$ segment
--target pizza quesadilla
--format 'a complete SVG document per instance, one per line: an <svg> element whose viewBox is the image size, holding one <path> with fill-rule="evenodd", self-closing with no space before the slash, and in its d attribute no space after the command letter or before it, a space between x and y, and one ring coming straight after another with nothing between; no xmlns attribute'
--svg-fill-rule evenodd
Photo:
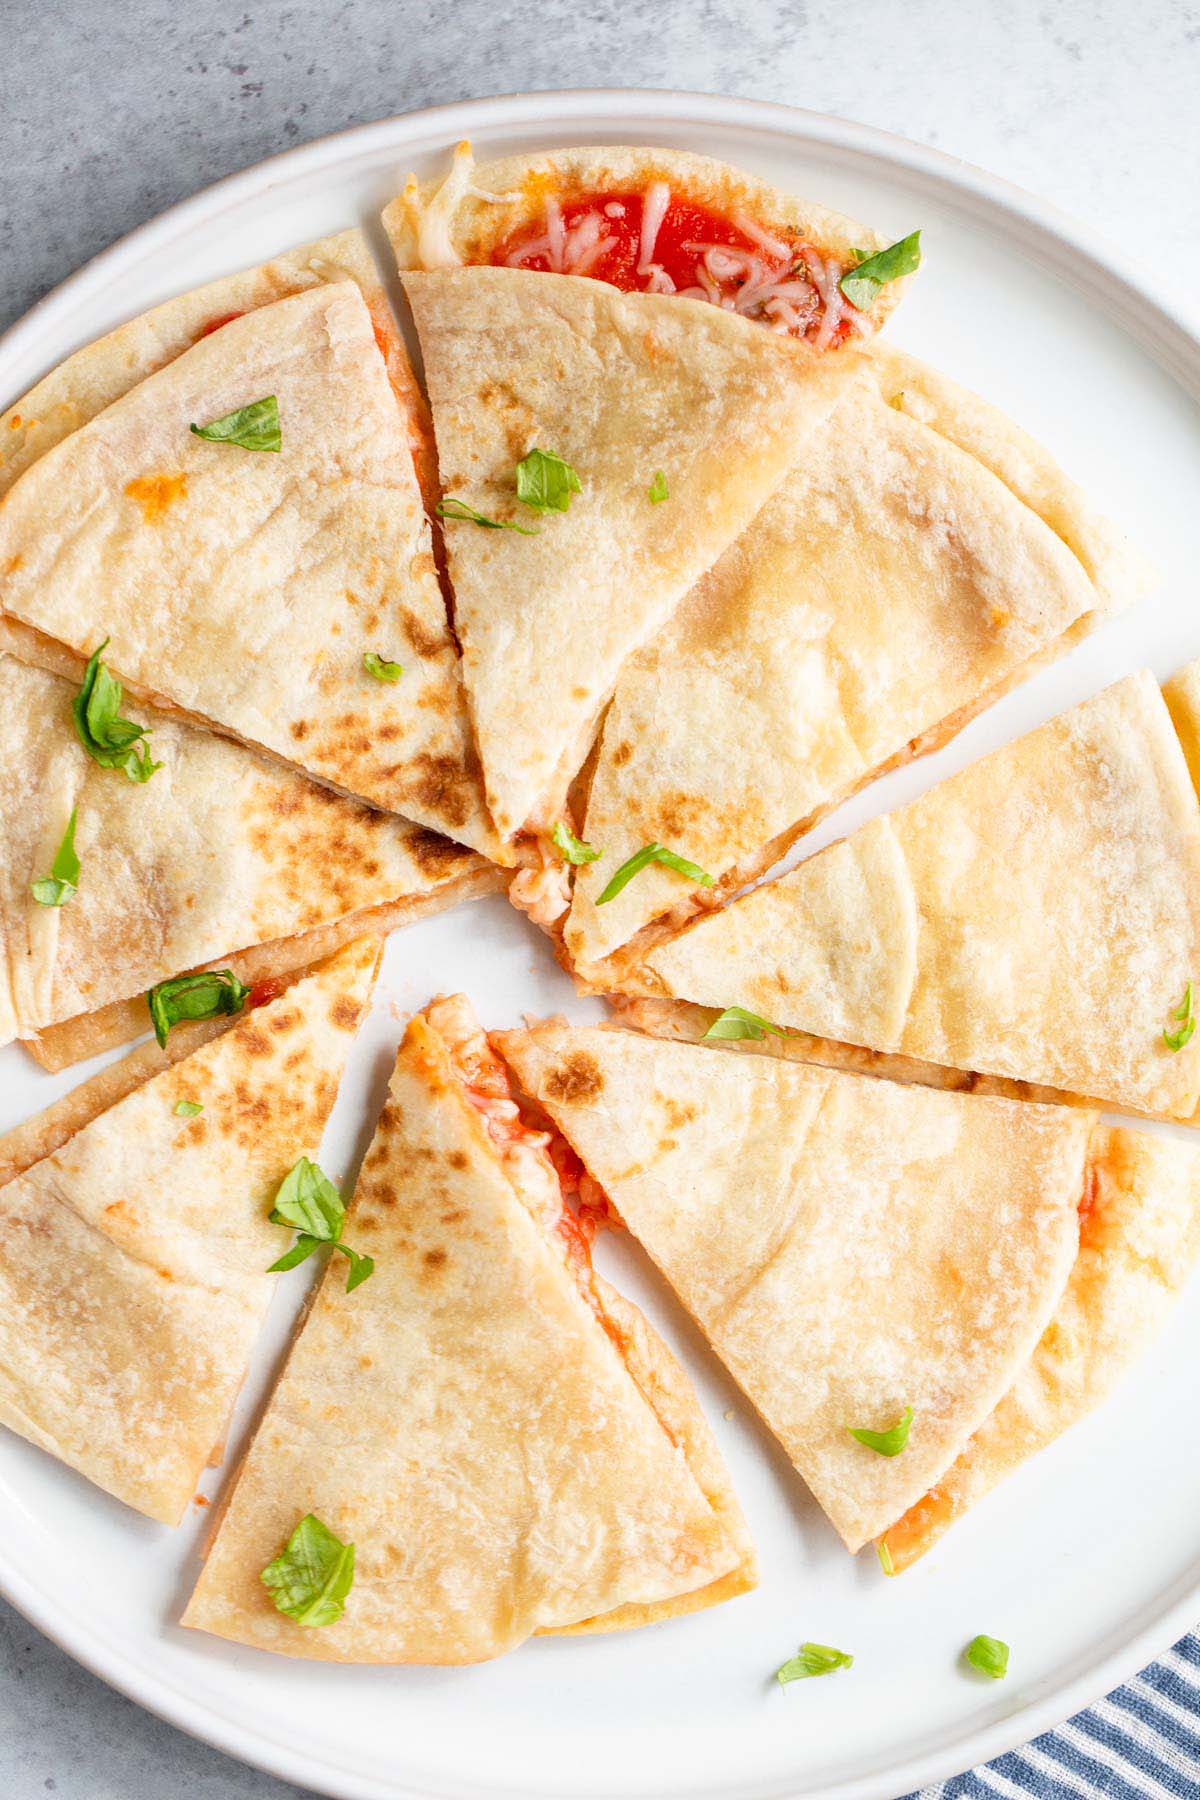
<svg viewBox="0 0 1200 1800"><path fill-rule="evenodd" d="M315 1147L333 1102L344 1059L369 994L380 945L367 940L354 943L272 1003L128 1094L32 1162L29 1127L16 1171L0 1187L0 1421L132 1507L166 1524L179 1523L204 1466L219 1449L274 1283L267 1271L280 1250L280 1231L267 1220L273 1196L299 1155ZM0 1164L14 1166L1 1145Z"/></svg>
<svg viewBox="0 0 1200 1800"><path fill-rule="evenodd" d="M382 216L401 270L487 264L599 279L626 291L655 293L718 305L820 351L863 340L884 322L920 261L919 232L896 243L849 218L799 198L715 159L676 150L625 146L567 148L538 155L519 155L476 166L469 142L456 147L447 177L421 184L413 175Z"/></svg>
<svg viewBox="0 0 1200 1800"><path fill-rule="evenodd" d="M320 284L352 280L358 285L370 312L375 335L403 407L415 407L414 422L420 424L420 397L367 237L361 230L352 229L288 250L262 264L221 277L157 305L74 352L0 415L0 497L39 456L191 346L245 313Z"/></svg>
<svg viewBox="0 0 1200 1800"><path fill-rule="evenodd" d="M461 690L458 652L448 623L409 445L409 433L360 287L350 280L321 284L230 319L137 384L33 462L0 504L0 608L30 632L67 647L82 663L104 643L108 666L133 691L278 757L333 788L487 850L495 849Z"/></svg>
<svg viewBox="0 0 1200 1800"><path fill-rule="evenodd" d="M1091 1141L1078 1255L1051 1321L1026 1368L934 1487L885 1533L883 1555L898 1574L931 1548L945 1530L1007 1475L1103 1401L1119 1378L1158 1334L1200 1254L1200 1151L1137 1130L1097 1128Z"/></svg>
<svg viewBox="0 0 1200 1800"><path fill-rule="evenodd" d="M491 886L498 873L472 853L417 826L339 797L263 756L164 715L152 715L147 737L158 769L143 783L85 753L71 716L76 685L0 653L0 701L5 751L0 776L0 940L4 948L0 989L0 1041L41 1031L120 1002L105 1032L76 1024L58 1051L47 1031L47 1053L56 1066L149 1029L144 990L189 969L258 949L237 967L247 985L258 985L335 949L340 941ZM69 893L45 892L64 839L70 837L78 866Z"/></svg>
<svg viewBox="0 0 1200 1800"><path fill-rule="evenodd" d="M1120 539L1042 449L989 405L900 352L873 346L858 357L835 359L821 373L839 396L780 488L654 639L622 671L590 775L581 837L602 855L576 869L565 942L578 974L603 986L596 964L620 951L619 964L647 948L637 934L657 918L675 927L764 873L823 814L884 770L936 748L1036 664L1062 652L1139 591L1140 572ZM711 887L654 862L610 898L608 882L644 845L665 843L705 872Z"/></svg>
<svg viewBox="0 0 1200 1800"><path fill-rule="evenodd" d="M467 1663L499 1655L534 1633L618 1629L711 1604L753 1585L753 1553L723 1467L685 1378L643 1318L592 1271L581 1221L566 1203L544 1133L523 1126L505 1077L463 998L436 1003L409 1024L377 1131L358 1182L348 1226L376 1263L371 1281L348 1295L336 1275L322 1283L227 1503L183 1623L283 1654L353 1662ZM310 1630L277 1608L261 1577L302 1517L311 1516L355 1551L353 1587L340 1619Z"/></svg>
<svg viewBox="0 0 1200 1800"><path fill-rule="evenodd" d="M653 1040L610 1027L576 1029L551 1023L494 1038L528 1095L545 1109L630 1230L644 1245L783 1446L852 1552L890 1527L935 1484L1026 1366L1062 1295L1078 1247L1078 1212L1094 1115L1079 1110L936 1092L819 1068ZM860 1440L896 1430L901 1454Z"/></svg>
<svg viewBox="0 0 1200 1800"><path fill-rule="evenodd" d="M1156 682L1146 673L1131 676L956 774L893 814L879 818L652 950L623 985L643 994L751 1014L767 1024L741 1036L782 1028L924 1064L1026 1083L1152 1116L1193 1122L1200 1104L1200 1039L1193 1039L1191 995L1200 971L1200 812L1184 755Z"/></svg>
<svg viewBox="0 0 1200 1800"><path fill-rule="evenodd" d="M681 307L659 294L623 294L600 282L490 266L408 274L404 280L421 344L440 469L443 526L463 672L492 818L506 838L527 827L549 831L627 656L655 631L694 582L744 527L779 482L830 402L813 364L790 344L717 307Z"/></svg>

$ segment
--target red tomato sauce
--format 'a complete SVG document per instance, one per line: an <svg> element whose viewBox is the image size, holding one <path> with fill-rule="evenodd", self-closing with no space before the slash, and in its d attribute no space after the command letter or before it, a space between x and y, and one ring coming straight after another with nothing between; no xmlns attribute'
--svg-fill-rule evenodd
<svg viewBox="0 0 1200 1800"><path fill-rule="evenodd" d="M289 976L266 978L252 985L247 1001L248 1008L253 1009L268 1004L278 998L286 989L289 984Z"/></svg>
<svg viewBox="0 0 1200 1800"><path fill-rule="evenodd" d="M809 258L818 259L822 270L831 260L786 228L767 228L764 235L786 249L770 247L733 221L696 202L671 194L654 238L648 263L642 263L644 192L620 191L586 195L558 203L559 233L551 201L545 215L509 235L491 253L491 263L544 272L576 273L609 283L623 291L670 292L723 305L796 336L817 337L826 308L811 272ZM839 343L854 330L855 308L842 296L828 342ZM839 260L828 276L834 284L844 271ZM777 298L769 291L775 282L784 284L785 294ZM599 234L593 221L601 214Z"/></svg>
<svg viewBox="0 0 1200 1800"><path fill-rule="evenodd" d="M244 315L243 311L234 311L210 320L200 331L198 338L204 338Z"/></svg>

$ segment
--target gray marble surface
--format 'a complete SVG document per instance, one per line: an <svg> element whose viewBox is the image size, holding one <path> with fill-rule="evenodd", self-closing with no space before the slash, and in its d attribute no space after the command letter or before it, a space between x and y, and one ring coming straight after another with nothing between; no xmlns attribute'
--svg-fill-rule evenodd
<svg viewBox="0 0 1200 1800"><path fill-rule="evenodd" d="M517 6L489 0L308 0L207 0L201 7L165 0L0 0L4 79L0 126L0 325L7 324L87 257L175 200L272 152L354 123L466 96L563 86L612 85L695 88L786 101L887 127L965 157L1042 194L1148 255L1176 290L1200 291L1200 7L1185 0L1045 0L641 0L538 0ZM187 1738L106 1689L0 1602L0 1795L6 1800L283 1800L302 1791L258 1774Z"/></svg>

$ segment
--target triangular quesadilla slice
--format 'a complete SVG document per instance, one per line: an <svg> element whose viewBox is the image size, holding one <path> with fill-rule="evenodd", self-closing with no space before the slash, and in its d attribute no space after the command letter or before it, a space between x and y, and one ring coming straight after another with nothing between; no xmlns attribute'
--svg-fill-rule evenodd
<svg viewBox="0 0 1200 1800"><path fill-rule="evenodd" d="M404 410L419 429L423 405L366 233L353 228L283 252L264 263L217 279L163 302L75 351L0 415L0 497L42 454L204 337L247 312L323 283L355 281L368 305L375 336ZM419 435L412 442L413 457L420 461L422 445Z"/></svg>
<svg viewBox="0 0 1200 1800"><path fill-rule="evenodd" d="M445 541L465 680L491 813L502 835L551 826L626 657L655 631L694 582L747 524L784 474L830 401L813 362L794 345L719 308L683 305L657 294L623 294L601 282L496 267L405 275L420 340L439 459Z"/></svg>
<svg viewBox="0 0 1200 1800"><path fill-rule="evenodd" d="M314 1151L335 1096L345 1056L368 997L380 946L366 939L348 947L273 1003L117 1101L36 1162L22 1155L23 1170L0 1186L0 1421L134 1508L166 1524L180 1521L204 1466L219 1447L275 1282L267 1271L288 1240L268 1219L274 1193L299 1156Z"/></svg>
<svg viewBox="0 0 1200 1800"><path fill-rule="evenodd" d="M362 292L350 280L321 284L231 319L143 380L36 460L9 490L0 509L0 605L8 616L86 660L104 643L107 664L131 690L269 752L332 787L484 849L494 848L460 684L458 653L448 624L403 415ZM257 436L245 410L267 409Z"/></svg>
<svg viewBox="0 0 1200 1800"><path fill-rule="evenodd" d="M597 963L619 951L621 961L645 951L644 928L663 914L675 926L764 873L823 814L884 770L940 747L984 706L1137 595L1141 574L1119 537L1040 447L989 405L902 353L874 346L859 357L838 359L823 372L840 397L779 489L648 646L626 663L604 723L580 836L602 855L577 869L565 943L578 972L601 984ZM614 897L597 904L617 868L653 842L666 845L713 878L710 887L653 862Z"/></svg>
<svg viewBox="0 0 1200 1800"><path fill-rule="evenodd" d="M710 1604L753 1585L753 1555L726 1475L687 1381L640 1314L591 1271L584 1235L546 1152L547 1137L523 1126L500 1065L462 998L436 1003L407 1029L375 1139L364 1161L346 1231L375 1261L372 1279L348 1295L341 1280L326 1279L302 1328L226 1506L183 1623L279 1653L338 1661L466 1663L498 1655L534 1633L621 1628ZM261 1575L308 1514L354 1551L353 1581L340 1619L309 1627L278 1611Z"/></svg>
<svg viewBox="0 0 1200 1800"><path fill-rule="evenodd" d="M630 1230L641 1241L781 1443L851 1551L884 1531L937 1482L1024 1368L1060 1299L1076 1254L1092 1113L904 1086L820 1068L658 1041L611 1027L579 1029L551 1023L494 1038L530 1097L544 1107ZM859 1432L897 1435L890 1453L855 1438Z"/></svg>
<svg viewBox="0 0 1200 1800"><path fill-rule="evenodd" d="M477 166L466 140L455 148L449 174L420 184L414 175L382 215L401 270L489 264L600 279L621 289L677 296L721 306L820 351L863 339L879 328L899 299L920 259L918 232L896 243L866 226L715 159L669 148L625 146L579 147L508 157Z"/></svg>
<svg viewBox="0 0 1200 1800"><path fill-rule="evenodd" d="M1191 1122L1200 1101L1200 1043L1191 1026L1193 983L1200 979L1200 811L1182 750L1156 682L1144 673L1133 675L961 771L891 815L881 817L653 950L622 985L644 994L755 1014L759 1021L878 1052L1040 1086L1154 1116ZM760 1036L762 1026L726 1035Z"/></svg>
<svg viewBox="0 0 1200 1800"><path fill-rule="evenodd" d="M144 784L91 759L77 737L71 713L76 685L0 653L0 711L4 748L0 777L0 1043L133 998L135 1023L105 1037L87 1033L66 1060L149 1028L144 991L169 977L254 947L276 946L242 966L246 983L259 984L328 952L349 935L399 922L378 909L437 907L491 884L494 872L480 857L418 826L335 795L261 755L161 714L149 714L149 745L159 767ZM61 898L44 887L68 833L78 862L72 891Z"/></svg>
<svg viewBox="0 0 1200 1800"><path fill-rule="evenodd" d="M935 1486L886 1532L881 1555L898 1574L931 1548L944 1531L1002 1479L1106 1399L1113 1386L1159 1332L1200 1255L1200 1151L1140 1131L1098 1128L1091 1141L1079 1250L1065 1290L1034 1353L1011 1388Z"/></svg>

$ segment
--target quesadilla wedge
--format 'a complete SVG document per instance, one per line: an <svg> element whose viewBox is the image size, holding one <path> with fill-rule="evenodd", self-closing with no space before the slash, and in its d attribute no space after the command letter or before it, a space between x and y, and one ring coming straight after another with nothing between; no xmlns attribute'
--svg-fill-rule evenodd
<svg viewBox="0 0 1200 1800"><path fill-rule="evenodd" d="M1026 1366L1062 1295L1077 1251L1087 1149L1095 1115L1072 1109L932 1091L819 1068L652 1040L611 1027L584 1029L549 1023L493 1039L529 1096L547 1111L622 1219L649 1253L763 1417L852 1551L884 1532L937 1482ZM857 1432L893 1440L886 1448L860 1440Z"/></svg>
<svg viewBox="0 0 1200 1800"><path fill-rule="evenodd" d="M1200 807L1164 700L1151 675L1130 676L946 780L894 814L881 817L655 948L621 985L642 994L746 1011L771 1025L893 1056L1041 1087L1157 1117L1194 1123L1200 1098L1200 1044L1189 1022L1193 984L1200 976Z"/></svg>
<svg viewBox="0 0 1200 1800"><path fill-rule="evenodd" d="M413 175L382 216L401 270L489 264L600 279L625 291L651 292L719 305L820 351L864 338L883 324L920 261L918 233L896 244L862 224L790 194L715 159L670 149L623 146L566 148L548 153L515 156L476 166L469 141L458 144L445 179L420 183Z"/></svg>
<svg viewBox="0 0 1200 1800"><path fill-rule="evenodd" d="M361 289L350 280L321 284L229 320L140 382L32 463L0 503L0 608L29 632L67 647L82 663L104 644L107 665L131 691L277 756L330 787L502 856L486 813L451 634L401 412Z"/></svg>
<svg viewBox="0 0 1200 1800"><path fill-rule="evenodd" d="M873 345L858 357L834 359L821 373L839 397L782 485L653 641L625 665L605 720L580 835L604 854L577 869L565 942L578 974L603 985L596 964L620 951L619 963L647 948L639 933L658 917L674 928L764 873L823 814L883 771L941 746L984 706L1137 595L1142 575L1120 538L1038 445L987 404L903 353ZM669 844L714 879L710 887L651 863L615 897L597 905L613 873L644 845Z"/></svg>
<svg viewBox="0 0 1200 1800"><path fill-rule="evenodd" d="M579 1219L566 1206L544 1134L524 1127L502 1070L464 1000L438 1001L408 1026L373 1145L362 1167L348 1228L376 1262L372 1279L349 1296L337 1278L322 1283L226 1505L183 1623L278 1653L346 1662L469 1663L496 1656L534 1634L623 1628L711 1604L753 1585L753 1554L725 1472L685 1378L640 1314L592 1272ZM277 1609L261 1574L310 1514L354 1553L353 1581L340 1618L309 1628Z"/></svg>
<svg viewBox="0 0 1200 1800"><path fill-rule="evenodd" d="M279 1253L281 1233L267 1221L274 1193L301 1153L315 1148L336 1094L343 1062L369 993L380 949L377 940L352 944L278 999L90 1119L37 1161L27 1127L20 1171L0 1185L0 1421L132 1507L166 1524L179 1523L205 1463L217 1452L274 1284L267 1270ZM0 1165L13 1166L2 1143Z"/></svg>
<svg viewBox="0 0 1200 1800"><path fill-rule="evenodd" d="M885 1535L883 1554L898 1575L932 1547L946 1529L1005 1477L1103 1401L1126 1370L1158 1334L1200 1254L1200 1151L1135 1130L1097 1128L1091 1141L1078 1256L1052 1318L1027 1366L943 1476Z"/></svg>
<svg viewBox="0 0 1200 1800"><path fill-rule="evenodd" d="M97 1032L76 1023L58 1052L48 1032L47 1057L57 1066L149 1028L145 989L209 962L232 968L231 952L258 951L238 968L255 986L328 953L349 935L385 928L415 909L447 905L491 882L495 873L480 857L424 829L341 798L258 754L163 715L152 715L148 738L160 768L142 785L90 759L71 721L75 685L0 653L0 706L5 752L0 769L0 1043L118 1003L133 1002ZM72 820L79 867L74 891L59 904L41 904L35 895Z"/></svg>
<svg viewBox="0 0 1200 1800"><path fill-rule="evenodd" d="M195 343L245 313L323 283L351 280L357 283L370 312L375 337L410 428L411 449L419 472L429 450L424 406L366 235L355 228L285 251L263 264L219 278L165 301L77 350L0 415L0 498L21 473L49 449Z"/></svg>
<svg viewBox="0 0 1200 1800"><path fill-rule="evenodd" d="M778 483L830 403L816 365L784 341L717 307L681 307L659 294L623 294L600 282L493 266L404 276L420 340L439 459L445 544L465 681L492 818L506 838L527 827L548 832L626 657L655 631L694 582L745 526Z"/></svg>

